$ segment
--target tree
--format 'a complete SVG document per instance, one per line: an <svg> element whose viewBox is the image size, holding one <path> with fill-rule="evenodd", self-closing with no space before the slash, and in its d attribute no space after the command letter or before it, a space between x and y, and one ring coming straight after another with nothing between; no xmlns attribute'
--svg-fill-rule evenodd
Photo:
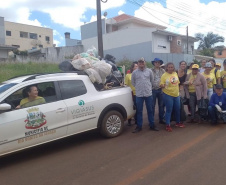
<svg viewBox="0 0 226 185"><path fill-rule="evenodd" d="M200 33L195 34L195 36L200 42L198 48L198 49L202 49L202 50L206 49L210 49L213 48L216 43L220 42L224 42L225 38L224 40L224 37L217 34L215 34L212 32L208 32L206 36L204 34Z"/></svg>

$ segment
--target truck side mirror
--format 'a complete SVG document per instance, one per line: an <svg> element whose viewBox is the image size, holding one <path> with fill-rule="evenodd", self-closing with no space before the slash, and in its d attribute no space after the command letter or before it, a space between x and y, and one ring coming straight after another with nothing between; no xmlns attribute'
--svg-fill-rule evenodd
<svg viewBox="0 0 226 185"><path fill-rule="evenodd" d="M0 111L10 110L11 109L11 105L6 103L2 103L1 105L0 103Z"/></svg>

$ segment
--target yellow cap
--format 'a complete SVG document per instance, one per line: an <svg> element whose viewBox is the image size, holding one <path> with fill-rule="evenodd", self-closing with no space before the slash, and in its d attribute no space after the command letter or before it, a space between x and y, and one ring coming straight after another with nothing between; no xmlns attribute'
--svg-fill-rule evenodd
<svg viewBox="0 0 226 185"><path fill-rule="evenodd" d="M199 65L197 64L193 64L192 67L192 69L199 69Z"/></svg>
<svg viewBox="0 0 226 185"><path fill-rule="evenodd" d="M221 66L221 64L220 63L216 63L217 66Z"/></svg>

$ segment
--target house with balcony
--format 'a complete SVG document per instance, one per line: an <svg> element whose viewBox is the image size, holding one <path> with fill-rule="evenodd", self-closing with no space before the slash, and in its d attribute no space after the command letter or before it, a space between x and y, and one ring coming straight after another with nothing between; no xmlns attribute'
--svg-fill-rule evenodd
<svg viewBox="0 0 226 185"><path fill-rule="evenodd" d="M151 61L156 57L161 58L165 62L169 62L169 61L177 63L182 60L189 62L193 60L194 56L194 42L197 42L196 38L167 31L167 27L144 20L125 14L124 14L108 19L102 19L103 46L104 50L104 54L110 54L116 57L117 61L126 59L133 60L137 60L143 56L147 61ZM98 48L97 35L97 25L96 21L91 23L88 23L81 26L81 37L84 50L86 50L92 46ZM188 40L188 50L187 47L187 38Z"/></svg>

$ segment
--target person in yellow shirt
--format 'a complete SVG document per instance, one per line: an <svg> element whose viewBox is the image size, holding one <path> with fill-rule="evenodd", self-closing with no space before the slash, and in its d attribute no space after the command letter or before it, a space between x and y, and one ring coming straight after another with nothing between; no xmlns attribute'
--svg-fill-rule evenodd
<svg viewBox="0 0 226 185"><path fill-rule="evenodd" d="M173 63L170 62L166 64L166 72L161 76L160 85L161 89L162 87L163 95L163 99L165 104L166 110L165 116L166 126L166 130L170 132L172 132L172 127L171 129L170 123L172 111L176 112L175 117L176 115L176 126L181 128L185 127L183 123L180 122L180 105L179 86L179 79L177 73L175 72L175 68Z"/></svg>
<svg viewBox="0 0 226 185"><path fill-rule="evenodd" d="M221 83L221 79L220 70L219 70L215 67L216 63L214 59L210 59L209 62L210 62L212 66L211 73L213 73L214 74L216 79L216 83L219 84Z"/></svg>
<svg viewBox="0 0 226 185"><path fill-rule="evenodd" d="M216 65L216 69L218 69L221 73L221 63L216 63L215 67Z"/></svg>
<svg viewBox="0 0 226 185"><path fill-rule="evenodd" d="M221 72L221 82L223 86L223 91L226 92L226 58L223 63L224 70L222 71Z"/></svg>
<svg viewBox="0 0 226 185"><path fill-rule="evenodd" d="M207 82L207 94L209 101L213 93L213 88L216 83L216 78L214 74L215 73L211 73L212 65L210 62L207 62L205 66L205 71L202 73L205 78Z"/></svg>
<svg viewBox="0 0 226 185"><path fill-rule="evenodd" d="M130 73L126 74L125 80L125 84L131 88L133 97L134 104L136 107L136 91L134 86L132 85L131 80L132 76L132 72L138 68L138 64L137 62L133 62L130 68ZM129 119L128 122L128 126L131 126L131 119ZM136 119L137 121L136 117L136 113L134 117L135 121L135 125L136 123Z"/></svg>

